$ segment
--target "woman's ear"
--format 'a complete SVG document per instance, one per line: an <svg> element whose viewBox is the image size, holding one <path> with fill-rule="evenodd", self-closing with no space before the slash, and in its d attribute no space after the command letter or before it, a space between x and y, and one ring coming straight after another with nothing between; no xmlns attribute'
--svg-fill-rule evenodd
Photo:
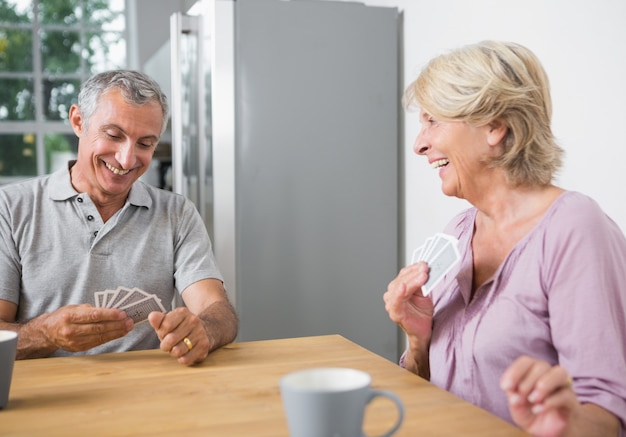
<svg viewBox="0 0 626 437"><path fill-rule="evenodd" d="M500 120L498 119L491 122L488 126L487 141L490 146L495 146L500 145L506 136L508 131L508 127Z"/></svg>

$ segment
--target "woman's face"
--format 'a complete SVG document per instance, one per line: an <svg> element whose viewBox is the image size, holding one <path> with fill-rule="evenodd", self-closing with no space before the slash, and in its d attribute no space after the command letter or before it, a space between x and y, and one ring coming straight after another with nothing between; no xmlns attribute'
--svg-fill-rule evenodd
<svg viewBox="0 0 626 437"><path fill-rule="evenodd" d="M474 127L462 121L447 121L439 120L423 110L420 113L421 129L414 146L415 153L426 156L431 167L439 172L442 183L442 190L446 195L469 199L473 194L480 193L481 184L485 177L486 169L485 158L494 151L489 147L490 141L490 126Z"/></svg>

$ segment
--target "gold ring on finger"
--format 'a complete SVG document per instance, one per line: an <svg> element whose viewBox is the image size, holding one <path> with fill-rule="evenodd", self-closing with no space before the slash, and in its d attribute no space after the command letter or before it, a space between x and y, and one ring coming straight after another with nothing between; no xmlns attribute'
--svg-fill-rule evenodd
<svg viewBox="0 0 626 437"><path fill-rule="evenodd" d="M189 350L192 350L193 348L193 344L189 338L185 337L183 340L183 341Z"/></svg>

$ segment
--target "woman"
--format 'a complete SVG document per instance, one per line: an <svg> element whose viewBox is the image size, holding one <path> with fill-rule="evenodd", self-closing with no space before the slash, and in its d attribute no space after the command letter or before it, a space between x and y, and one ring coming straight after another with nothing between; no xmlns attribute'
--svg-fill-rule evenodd
<svg viewBox="0 0 626 437"><path fill-rule="evenodd" d="M405 105L419 107L422 127L413 149L439 171L444 194L469 200L472 207L456 216L444 231L459 239L460 261L427 297L421 289L428 279L428 265L422 261L404 268L389 285L384 298L389 317L405 331L408 345L400 364L441 387L514 423L531 434L543 436L579 435L611 436L625 431L626 402L626 240L617 226L590 197L554 186L551 180L561 164L563 150L556 144L551 131L551 104L548 79L534 53L517 44L488 41L465 47L433 59L405 92Z"/></svg>

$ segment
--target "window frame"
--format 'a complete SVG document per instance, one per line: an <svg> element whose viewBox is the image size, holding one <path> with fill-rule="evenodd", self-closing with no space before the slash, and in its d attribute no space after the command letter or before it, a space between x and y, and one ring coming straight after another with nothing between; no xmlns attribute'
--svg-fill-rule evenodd
<svg viewBox="0 0 626 437"><path fill-rule="evenodd" d="M125 49L126 58L122 68L126 68L129 62L128 57L129 42L128 33L128 27L125 22L123 30L108 29L98 26L88 25L84 17L77 23L68 25L56 24L44 24L39 19L38 8L41 3L48 0L30 0L33 20L28 23L14 23L0 22L0 30L30 30L32 37L32 71L0 71L0 79L25 79L33 81L34 104L34 120L22 121L8 120L0 120L0 134L26 135L32 133L35 137L35 144L37 176L46 174L45 135L50 134L74 134L68 120L47 120L44 105L44 80L75 80L81 83L88 79L92 74L87 68L86 59L81 55L79 71L74 73L46 73L43 66L41 37L42 32L57 31L70 31L79 33L81 47L85 47L88 42L87 35L91 32L119 33ZM0 185L34 177L32 176L6 176L0 175ZM124 17L128 12L128 0L122 0ZM78 0L81 7L85 5L90 0Z"/></svg>

